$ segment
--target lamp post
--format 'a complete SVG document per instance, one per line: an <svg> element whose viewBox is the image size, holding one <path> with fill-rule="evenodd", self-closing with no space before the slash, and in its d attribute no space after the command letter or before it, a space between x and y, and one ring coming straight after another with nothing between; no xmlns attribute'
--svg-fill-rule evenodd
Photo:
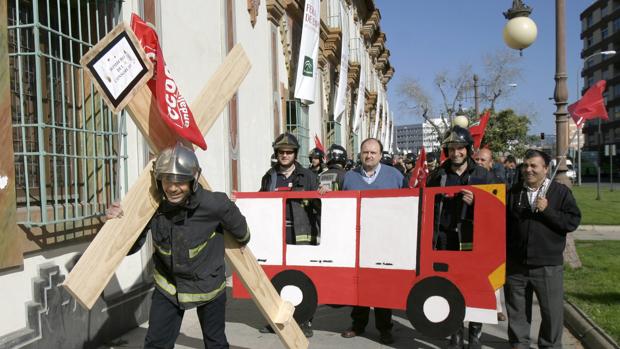
<svg viewBox="0 0 620 349"><path fill-rule="evenodd" d="M556 65L556 69L554 78L556 82L554 93L554 98L556 106L555 116L556 120L556 163L558 164L557 181L570 187L571 183L566 174L567 168L564 159L568 145L568 122L567 117L568 113L566 108L568 95L566 83L567 76L566 71L565 24L565 0L555 0L555 24L556 45L555 49ZM522 50L528 46L535 40L537 30L535 24L525 24L531 21L527 16L531 13L531 8L523 4L521 0L513 0L513 7L503 14L509 20L504 30L504 39L509 47ZM525 23L522 25L514 25L516 24ZM524 38L529 40L521 40Z"/></svg>
<svg viewBox="0 0 620 349"><path fill-rule="evenodd" d="M581 141L580 143L581 130L577 128L577 150L578 172L578 184L580 187L582 183L581 170ZM590 59L594 57L599 55L604 56L612 56L616 54L616 50L608 50L594 53L588 56L583 59L583 64L586 65ZM600 187L600 163L597 166L597 200L600 200L599 185ZM581 74L583 71L583 66L579 71L577 78L577 98L579 99L581 96L581 91L579 85L579 81L581 78ZM598 124L599 140L599 155L600 157L601 145L601 123L599 118Z"/></svg>

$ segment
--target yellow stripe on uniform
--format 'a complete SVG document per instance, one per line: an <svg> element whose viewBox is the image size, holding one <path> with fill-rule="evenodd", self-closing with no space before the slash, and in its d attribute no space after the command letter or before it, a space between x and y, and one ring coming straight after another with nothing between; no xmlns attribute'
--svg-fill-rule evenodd
<svg viewBox="0 0 620 349"><path fill-rule="evenodd" d="M163 249L163 248L158 245L154 243L153 244L153 245L156 249L158 253L163 254L161 255L169 256L171 255L171 251Z"/></svg>
<svg viewBox="0 0 620 349"><path fill-rule="evenodd" d="M171 295L175 295L177 291L176 292L176 288L173 284L169 283L167 279L159 273L157 269L155 267L154 272L154 279L157 285L162 289Z"/></svg>
<svg viewBox="0 0 620 349"><path fill-rule="evenodd" d="M209 301L216 297L221 291L225 289L226 285L225 280L218 288L210 292L206 293L179 293L178 298L179 302L183 303L187 303L204 302Z"/></svg>

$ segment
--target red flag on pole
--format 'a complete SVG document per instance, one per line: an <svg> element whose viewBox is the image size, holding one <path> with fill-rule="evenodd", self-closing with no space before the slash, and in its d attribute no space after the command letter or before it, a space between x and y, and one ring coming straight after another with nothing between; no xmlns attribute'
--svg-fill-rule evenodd
<svg viewBox="0 0 620 349"><path fill-rule="evenodd" d="M608 120L608 116L603 95L602 94L606 87L606 80L600 80L589 88L582 98L568 107L568 111L573 119L578 128L582 127L586 120L600 118L604 120Z"/></svg>
<svg viewBox="0 0 620 349"><path fill-rule="evenodd" d="M148 57L153 61L155 69L155 73L152 79L148 82L148 86L155 97L160 115L165 123L174 133L198 146L206 151L207 146L203 136L194 119L191 111L187 102L181 94L175 82L165 64L162 51L159 44L157 34L150 26L134 13L131 19L131 27L139 40Z"/></svg>
<svg viewBox="0 0 620 349"><path fill-rule="evenodd" d="M488 109L481 117L478 122L469 127L470 134L474 140L474 148L479 149L481 144L490 115L490 111Z"/></svg>
<svg viewBox="0 0 620 349"><path fill-rule="evenodd" d="M314 140L315 142L315 147L320 150L325 154L325 149L316 133L315 134Z"/></svg>
<svg viewBox="0 0 620 349"><path fill-rule="evenodd" d="M412 175L409 181L409 187L414 188L419 187L424 188L426 184L426 178L428 174L428 168L426 162L426 152L424 147L422 147L416 163L415 167L412 171Z"/></svg>

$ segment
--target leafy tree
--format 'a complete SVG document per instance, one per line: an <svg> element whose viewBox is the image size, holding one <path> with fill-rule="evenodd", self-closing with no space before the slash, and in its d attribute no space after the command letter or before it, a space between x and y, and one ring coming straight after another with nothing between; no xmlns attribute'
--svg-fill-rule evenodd
<svg viewBox="0 0 620 349"><path fill-rule="evenodd" d="M527 135L529 127L530 121L528 117L524 115L518 115L511 109L506 109L492 114L487 125L484 137L482 141L482 146L486 146L494 152L509 153L521 158L527 148L528 140Z"/></svg>

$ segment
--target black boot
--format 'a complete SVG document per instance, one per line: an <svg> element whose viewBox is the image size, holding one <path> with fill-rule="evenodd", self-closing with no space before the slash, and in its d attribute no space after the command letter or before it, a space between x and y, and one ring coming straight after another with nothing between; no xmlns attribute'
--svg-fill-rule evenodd
<svg viewBox="0 0 620 349"><path fill-rule="evenodd" d="M471 349L481 349L481 345L482 325L481 323L474 322L470 322L469 325L469 332L468 336L469 342L468 348Z"/></svg>
<svg viewBox="0 0 620 349"><path fill-rule="evenodd" d="M448 349L463 349L464 347L464 328L461 324L461 326L455 333L451 335L448 345Z"/></svg>

